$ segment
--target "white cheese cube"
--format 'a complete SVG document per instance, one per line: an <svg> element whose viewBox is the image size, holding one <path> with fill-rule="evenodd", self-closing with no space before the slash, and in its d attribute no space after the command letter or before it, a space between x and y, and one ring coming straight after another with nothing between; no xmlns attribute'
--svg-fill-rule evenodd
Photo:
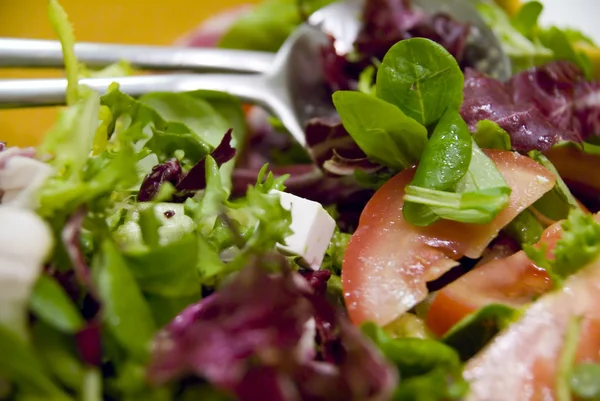
<svg viewBox="0 0 600 401"><path fill-rule="evenodd" d="M274 190L270 193L279 193L282 207L291 211L292 221L291 226L292 234L285 239L286 245L277 244L277 250L283 254L294 256L300 256L302 264L314 270L318 270L323 260L326 251L334 232L336 225L334 220L319 203L312 201L284 192Z"/></svg>

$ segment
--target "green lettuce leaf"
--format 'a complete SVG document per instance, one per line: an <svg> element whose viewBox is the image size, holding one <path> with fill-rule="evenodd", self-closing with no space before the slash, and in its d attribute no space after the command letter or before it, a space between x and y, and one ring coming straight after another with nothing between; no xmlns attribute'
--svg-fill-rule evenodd
<svg viewBox="0 0 600 401"><path fill-rule="evenodd" d="M600 223L595 221L594 216L586 214L579 209L575 209L570 212L568 217L562 224L563 231L562 236L557 242L553 254L554 258L549 260L546 256L546 247L536 248L532 246L524 246L524 250L527 254L529 258L539 266L547 270L555 285L560 286L565 279L596 259L600 253Z"/></svg>

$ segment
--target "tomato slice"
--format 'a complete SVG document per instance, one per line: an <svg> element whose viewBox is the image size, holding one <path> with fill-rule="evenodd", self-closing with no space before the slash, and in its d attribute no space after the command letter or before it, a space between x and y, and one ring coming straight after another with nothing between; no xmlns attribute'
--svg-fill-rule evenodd
<svg viewBox="0 0 600 401"><path fill-rule="evenodd" d="M557 378L558 361L564 346L566 330L573 318L581 318L581 329L576 356L576 362L600 362L600 309L596 308L600 301L600 261L597 260L583 270L569 278L561 290L545 294L528 308L520 319L495 337L487 347L468 362L463 375L470 383L470 394L466 397L466 401L487 401L501 398L502 399L520 401L557 399L555 389Z"/></svg>
<svg viewBox="0 0 600 401"><path fill-rule="evenodd" d="M519 213L528 207L554 186L555 180L553 174L530 158L509 151L488 150L484 151L497 166L512 190L509 206L490 223L483 225L467 224L449 221L439 221L429 227L414 227L403 220L402 213L404 189L410 182L414 174L414 169L405 170L391 179L377 191L362 212L358 228L351 238L344 257L342 273L342 281L345 299L350 317L356 325L370 320L382 325L389 323L424 299L427 294L426 283L437 278L457 264L456 260L463 256L478 258L491 240L497 236L499 231Z"/></svg>
<svg viewBox="0 0 600 401"><path fill-rule="evenodd" d="M434 334L441 336L462 319L480 308L493 303L500 303L517 308L526 305L551 289L551 281L545 270L538 267L529 259L522 250L508 257L491 261L475 268L440 290L435 295L426 316L426 323L428 327ZM544 244L547 248L547 257L551 258L555 247L562 234L562 220L545 229L537 246ZM600 213L593 217L600 222Z"/></svg>

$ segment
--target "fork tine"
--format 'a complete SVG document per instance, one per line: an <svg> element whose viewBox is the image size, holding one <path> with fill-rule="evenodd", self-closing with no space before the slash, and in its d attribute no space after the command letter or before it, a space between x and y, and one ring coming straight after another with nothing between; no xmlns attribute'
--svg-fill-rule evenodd
<svg viewBox="0 0 600 401"><path fill-rule="evenodd" d="M245 73L265 73L271 68L275 57L274 53L210 48L196 48L157 46L92 43L83 42L75 44L75 52L78 59L85 64L91 67L104 67L122 60L128 60L135 68L150 70L180 70L213 71ZM51 40L43 40L12 38L0 38L0 67L63 67L63 55L60 42Z"/></svg>

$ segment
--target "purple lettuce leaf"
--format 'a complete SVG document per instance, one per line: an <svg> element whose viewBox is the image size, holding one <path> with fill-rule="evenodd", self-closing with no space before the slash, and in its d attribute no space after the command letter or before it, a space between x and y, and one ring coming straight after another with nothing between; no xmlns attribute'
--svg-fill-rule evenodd
<svg viewBox="0 0 600 401"><path fill-rule="evenodd" d="M156 337L153 355L148 374L151 383L161 383L191 375L195 375L232 394L242 401L343 400L356 399L367 400L388 400L397 382L397 372L385 361L383 357L346 319L327 302L324 294L329 272L304 272L305 280L301 274L290 271L281 255L272 259L256 261L245 268L217 292L189 307ZM326 358L321 357L319 342L336 343ZM279 273L269 274L263 266L279 265Z"/></svg>
<svg viewBox="0 0 600 401"><path fill-rule="evenodd" d="M206 188L206 180L205 159L203 159L195 164L176 186L177 190L181 191L186 190L200 190ZM229 129L217 147L210 154L214 159L218 167L234 158L236 151L231 145L232 135L232 129Z"/></svg>
<svg viewBox="0 0 600 401"><path fill-rule="evenodd" d="M570 71L572 66L567 63L561 65L554 63L518 74L505 84L469 68L465 74L464 101L461 108L461 114L473 132L478 122L485 119L493 121L509 133L514 149L521 152L535 150L546 151L559 142L566 141L581 143L584 135L576 129L579 122L573 118L575 104L571 98L575 85L569 81L577 78Z"/></svg>
<svg viewBox="0 0 600 401"><path fill-rule="evenodd" d="M174 158L172 158L163 163L157 165L153 167L151 172L144 178L138 193L137 200L140 202L144 202L151 201L157 194L162 184L169 181L174 186L178 185L182 178L182 170L178 160Z"/></svg>
<svg viewBox="0 0 600 401"><path fill-rule="evenodd" d="M75 276L80 284L92 294L96 299L97 290L93 282L90 268L87 262L81 246L81 233L83 222L86 216L86 209L80 208L72 214L66 222L61 234L62 242L71 263Z"/></svg>
<svg viewBox="0 0 600 401"><path fill-rule="evenodd" d="M173 199L179 201L183 201L190 195L190 191L195 191L204 189L206 185L205 168L205 158L203 158L194 165L188 172L184 174L177 159L172 158L166 161L153 167L151 172L144 179L139 189L137 200L141 202L151 201L157 195L162 184L168 182L172 184L180 194ZM234 157L236 153L235 149L231 146L232 134L232 129L229 129L219 144L210 154L215 160L219 167Z"/></svg>

